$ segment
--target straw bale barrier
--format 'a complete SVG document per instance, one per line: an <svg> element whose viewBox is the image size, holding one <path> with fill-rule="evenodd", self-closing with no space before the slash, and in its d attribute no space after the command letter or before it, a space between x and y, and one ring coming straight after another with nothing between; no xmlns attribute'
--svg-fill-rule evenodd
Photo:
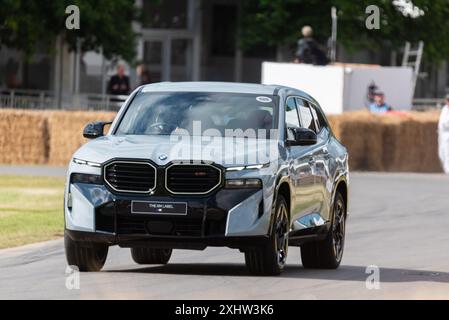
<svg viewBox="0 0 449 320"><path fill-rule="evenodd" d="M438 143L437 128L439 112L427 112L395 113L383 115L376 115L363 111L345 113L337 116L329 116L329 122L334 132L341 142L347 146L350 156L350 170L383 171L406 172L442 172L438 155Z"/></svg>
<svg viewBox="0 0 449 320"><path fill-rule="evenodd" d="M117 113L113 112L76 111L53 111L48 114L47 120L50 139L49 140L49 154L48 163L52 165L67 165L73 153L88 140L81 135L86 124L95 121L112 121Z"/></svg>
<svg viewBox="0 0 449 320"><path fill-rule="evenodd" d="M6 109L0 109L0 163L7 164L43 164L47 162L48 152L48 135L47 124L41 112Z"/></svg>
<svg viewBox="0 0 449 320"><path fill-rule="evenodd" d="M365 111L357 111L327 117L335 134L350 151L350 170L375 171L413 172L442 172L438 154L437 128L439 112L416 112L381 115L374 115ZM28 111L22 110L0 109L0 163L7 164L36 164L67 165L74 151L87 141L82 136L82 130L87 123L98 120L108 121L114 118L115 112L67 111Z"/></svg>

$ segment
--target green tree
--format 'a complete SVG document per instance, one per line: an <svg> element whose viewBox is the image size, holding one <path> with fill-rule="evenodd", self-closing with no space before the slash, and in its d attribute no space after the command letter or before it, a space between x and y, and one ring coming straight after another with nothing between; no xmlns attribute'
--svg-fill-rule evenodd
<svg viewBox="0 0 449 320"><path fill-rule="evenodd" d="M56 37L62 36L64 40L73 50L76 46L77 40L81 38L82 50L97 50L102 46L105 57L110 58L119 56L129 61L133 61L135 54L135 34L132 28L132 23L137 17L134 0L98 0L94 1L80 0L0 0L0 46L5 46L21 50L30 55L36 51L38 46L49 51L54 50ZM68 5L77 5L80 10L80 30L67 30L65 26L67 15L65 11Z"/></svg>
<svg viewBox="0 0 449 320"><path fill-rule="evenodd" d="M243 49L247 49L262 43L274 46L278 45L293 44L300 35L300 30L303 25L310 25L314 27L316 38L322 42L326 41L331 33L331 7L335 6L338 10L339 24L338 22L339 31L338 42L348 48L379 48L387 46L393 49L402 47L405 41L417 42L422 39L425 43L425 53L428 60L437 61L447 58L449 51L449 0L413 0L412 3L422 11L422 15L415 17L403 14L393 0L259 0L244 0L243 5L243 16L240 35L240 44ZM368 30L365 25L365 21L368 16L365 11L369 5L377 5L380 9L380 29Z"/></svg>

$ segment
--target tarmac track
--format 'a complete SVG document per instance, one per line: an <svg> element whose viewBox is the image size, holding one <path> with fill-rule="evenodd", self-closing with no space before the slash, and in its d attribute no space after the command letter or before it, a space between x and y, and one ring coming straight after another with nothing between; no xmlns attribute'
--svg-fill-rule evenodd
<svg viewBox="0 0 449 320"><path fill-rule="evenodd" d="M80 277L80 290L67 290L66 285L66 265L62 240L58 240L0 251L0 299L243 299L449 299L449 177L441 175L360 173L355 173L351 175L350 206L350 216L347 227L346 248L341 267L337 270L304 270L300 263L299 248L290 248L287 268L280 277L254 277L249 275L245 267L243 254L238 251L225 248L209 248L204 251L175 250L169 264L165 266L140 266L133 263L128 249L111 248L104 270L98 273L83 273ZM372 265L379 268L379 289L373 288L373 283L367 287L367 267ZM59 171L50 171L46 173L61 175Z"/></svg>

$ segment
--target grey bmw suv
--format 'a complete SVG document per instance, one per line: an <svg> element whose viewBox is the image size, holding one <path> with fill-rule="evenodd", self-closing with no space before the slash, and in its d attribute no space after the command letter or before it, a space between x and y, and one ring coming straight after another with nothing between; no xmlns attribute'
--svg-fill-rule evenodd
<svg viewBox="0 0 449 320"><path fill-rule="evenodd" d="M208 246L223 246L238 249L244 254L247 267L252 274L277 275L283 271L290 246L300 246L302 265L306 268L338 268L343 254L348 201L348 154L346 148L336 139L320 106L312 97L301 91L284 86L229 83L188 82L184 83L160 83L143 86L135 90L124 104L112 123L97 122L88 124L84 130L84 137L93 139L76 151L69 165L65 194L65 247L68 264L77 266L81 271L100 271L106 260L109 246L117 245L131 250L132 259L139 264L167 264L174 249L204 249ZM105 125L110 125L109 132L104 133Z"/></svg>

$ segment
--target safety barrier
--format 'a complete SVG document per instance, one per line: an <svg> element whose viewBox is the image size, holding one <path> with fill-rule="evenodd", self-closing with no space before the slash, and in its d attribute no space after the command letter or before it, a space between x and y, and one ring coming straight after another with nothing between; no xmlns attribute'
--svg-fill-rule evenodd
<svg viewBox="0 0 449 320"><path fill-rule="evenodd" d="M442 172L438 154L437 126L439 115L439 111L424 112L396 113L385 115L374 115L367 112L351 112L336 116L329 116L329 120L336 135L348 148L350 156L350 170L373 171L419 172ZM109 121L114 118L116 112L80 111L39 111L0 109L0 163L17 164L39 164L66 165L74 151L87 141L82 136L82 128L89 122L97 120Z"/></svg>

